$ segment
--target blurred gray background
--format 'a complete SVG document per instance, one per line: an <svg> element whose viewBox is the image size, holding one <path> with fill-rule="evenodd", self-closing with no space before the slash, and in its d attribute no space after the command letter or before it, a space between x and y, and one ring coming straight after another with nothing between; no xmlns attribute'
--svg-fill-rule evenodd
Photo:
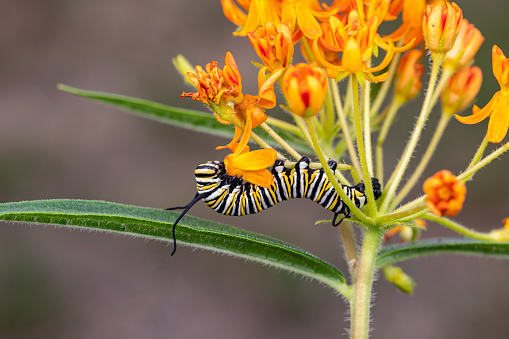
<svg viewBox="0 0 509 339"><path fill-rule="evenodd" d="M93 199L160 208L186 204L195 194L193 171L197 164L225 156L213 148L227 141L145 120L56 90L57 82L86 89L118 93L184 107L203 109L200 104L179 98L183 90L189 91L171 65L171 57L181 53L200 66L215 59L222 66L226 50L233 53L240 67L246 94L256 92L256 70L249 61L257 58L246 39L231 36L234 26L223 17L219 1L121 0L0 0L0 202L55 198ZM0 229L0 338L76 338L329 338L346 336L348 310L343 300L324 286L258 265L183 247L172 258L167 244L104 234L2 222ZM403 295L381 277L375 284L376 298L372 313L376 338L508 338L507 312L509 304L509 262L449 255L405 262L401 265L418 283L414 296ZM313 226L315 220L329 218L329 214L313 202L294 200L254 216L231 218L217 214L198 203L190 214L260 232L303 247L347 271L336 229L327 225ZM468 185L467 201L461 214L454 219L480 230L502 227L501 219L509 216L508 154L482 171ZM507 24L509 1L458 1L466 17L487 36L476 62L484 69L484 86L477 103L483 107L499 87L491 71L491 46L496 43L509 55ZM466 165L486 131L487 122L469 127L452 121L426 176L446 167L458 174ZM386 149L386 172L391 171L404 146L422 97L401 112ZM431 225L422 237L455 236L438 225ZM439 114L433 115L422 143L427 141Z"/></svg>

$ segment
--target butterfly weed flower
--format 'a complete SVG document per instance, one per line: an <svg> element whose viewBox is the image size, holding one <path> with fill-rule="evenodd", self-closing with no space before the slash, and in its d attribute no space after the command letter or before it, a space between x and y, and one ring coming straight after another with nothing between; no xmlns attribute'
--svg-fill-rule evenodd
<svg viewBox="0 0 509 339"><path fill-rule="evenodd" d="M506 135L509 128L509 61L498 46L494 46L492 50L492 56L493 72L502 90L495 93L493 97L485 107L481 109L475 105L473 108L473 114L465 117L456 115L456 119L465 124L475 124L480 122L486 118L490 117L487 134L487 141L494 143L500 143Z"/></svg>

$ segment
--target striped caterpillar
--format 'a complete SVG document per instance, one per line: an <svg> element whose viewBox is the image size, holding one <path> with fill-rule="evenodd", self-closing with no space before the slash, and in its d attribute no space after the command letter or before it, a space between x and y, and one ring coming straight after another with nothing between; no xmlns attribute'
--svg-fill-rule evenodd
<svg viewBox="0 0 509 339"><path fill-rule="evenodd" d="M293 198L306 198L314 201L334 213L333 226L338 226L343 219L351 216L349 209L332 185L323 169L313 169L309 167L310 158L304 157L298 161L293 169L285 167L283 159L277 159L272 168L273 182L269 188L262 187L248 182L243 182L242 178L228 175L223 162L217 161L210 161L198 166L195 171L198 192L194 198L187 206L170 208L167 210L182 209L184 210L174 223L173 230L174 249L172 255L176 252L175 227L180 220L197 201L202 200L212 209L219 213L232 216L242 216L260 212L281 202ZM360 208L367 203L364 183L361 182L354 186L343 185L342 189L350 200L354 202L355 206ZM381 187L377 178L371 178L375 200L381 196ZM337 168L337 162L331 159L328 164L333 173ZM336 221L339 215L344 215L340 220Z"/></svg>

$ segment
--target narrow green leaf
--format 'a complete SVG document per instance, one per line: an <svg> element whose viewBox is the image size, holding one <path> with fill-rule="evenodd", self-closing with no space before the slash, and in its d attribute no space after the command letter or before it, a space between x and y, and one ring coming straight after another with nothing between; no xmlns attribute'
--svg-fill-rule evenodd
<svg viewBox="0 0 509 339"><path fill-rule="evenodd" d="M172 242L172 225L180 213L157 209L132 206L100 201L70 200L40 200L0 204L0 220L58 225L107 231ZM283 242L258 234L222 224L187 216L181 220L176 229L176 236L178 245L185 245L219 252L261 263L293 272L318 280L334 288L344 295L348 295L349 289L341 272L333 266L301 249Z"/></svg>
<svg viewBox="0 0 509 339"><path fill-rule="evenodd" d="M79 96L102 102L145 118L176 126L223 137L232 138L234 131L233 127L228 125L220 124L211 113L206 113L198 111L165 105L146 100L119 95L101 92L80 89L61 84L59 84L57 89ZM293 134L281 129L272 128L294 148L302 152L309 153L310 149L304 141L300 140ZM262 128L258 127L253 130L272 146L280 148L280 145L273 140Z"/></svg>
<svg viewBox="0 0 509 339"><path fill-rule="evenodd" d="M453 253L471 255L495 257L505 259L509 259L509 243L493 242L488 242L470 239L440 238L419 241L410 243L393 245L385 248L379 252L376 264L379 267L410 259L429 255L449 253Z"/></svg>

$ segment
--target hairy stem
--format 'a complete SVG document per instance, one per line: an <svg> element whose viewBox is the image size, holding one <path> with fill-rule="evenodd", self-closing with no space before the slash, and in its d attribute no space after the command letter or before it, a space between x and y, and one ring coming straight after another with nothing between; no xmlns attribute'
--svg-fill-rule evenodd
<svg viewBox="0 0 509 339"><path fill-rule="evenodd" d="M443 217L439 217L431 213L427 213L426 215L422 216L422 218L432 221L436 222L458 233L470 238L485 241L493 241L493 237L488 233L479 232L471 230L463 226L462 225L451 220Z"/></svg>
<svg viewBox="0 0 509 339"><path fill-rule="evenodd" d="M452 115L447 113L443 113L436 128L433 136L426 150L413 174L401 190L397 195L394 200L390 205L389 210L393 210L407 195L414 186L423 173L436 149L439 142Z"/></svg>
<svg viewBox="0 0 509 339"><path fill-rule="evenodd" d="M431 101L433 94L441 63L442 60L438 58L434 58L426 96L418 119L406 148L394 172L386 186L385 195L380 211L383 213L387 210L394 197L395 192L407 168L414 151L420 138L423 129L424 129L427 119L432 108Z"/></svg>
<svg viewBox="0 0 509 339"><path fill-rule="evenodd" d="M295 134L302 137L302 133L298 127L292 124L282 120L275 118L271 117L267 117L266 123L270 125L287 131Z"/></svg>
<svg viewBox="0 0 509 339"><path fill-rule="evenodd" d="M354 295L350 305L351 307L351 339L367 339L369 335L370 309L371 303L372 289L374 278L376 257L382 238L382 230L377 227L368 227L365 231L354 287Z"/></svg>
<svg viewBox="0 0 509 339"><path fill-rule="evenodd" d="M357 156L354 144L353 143L350 132L347 122L340 96L338 87L334 80L330 79L329 81L330 89L332 89L333 98L335 103L336 112L341 126L347 147L348 151L352 164L355 168L359 176L361 173L361 168Z"/></svg>
<svg viewBox="0 0 509 339"><path fill-rule="evenodd" d="M383 143L384 143L390 127L399 109L402 105L403 101L395 97L389 106L387 114L380 131L378 138L376 149L376 176L380 181L383 186L384 179L383 163Z"/></svg>
<svg viewBox="0 0 509 339"><path fill-rule="evenodd" d="M302 156L272 129L268 124L262 122L261 127L277 142L293 157L297 160L301 160Z"/></svg>
<svg viewBox="0 0 509 339"><path fill-rule="evenodd" d="M362 127L361 122L361 114L359 104L359 88L357 81L352 81L353 102L354 106L354 122L357 139L357 148L358 148L360 163L361 161L362 174L366 188L368 215L372 216L376 216L376 207L371 180L364 144Z"/></svg>
<svg viewBox="0 0 509 339"><path fill-rule="evenodd" d="M349 267L351 278L352 276L352 282L355 282L356 273L358 261L357 256L357 251L358 251L354 232L351 224L349 221L345 221L338 227L339 229L347 262Z"/></svg>

